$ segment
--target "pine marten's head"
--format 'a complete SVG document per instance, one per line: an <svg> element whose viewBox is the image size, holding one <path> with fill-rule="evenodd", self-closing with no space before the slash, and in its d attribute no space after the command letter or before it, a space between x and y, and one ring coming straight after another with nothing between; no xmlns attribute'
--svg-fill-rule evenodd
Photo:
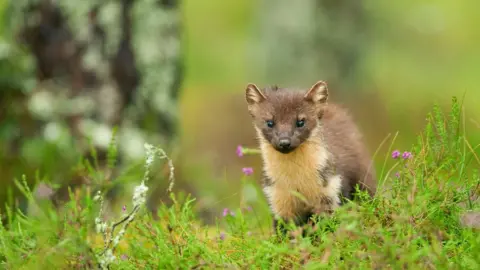
<svg viewBox="0 0 480 270"><path fill-rule="evenodd" d="M320 81L315 84L307 91L301 91L283 88L273 87L267 88L262 91L254 84L248 84L246 91L246 100L248 104L248 110L253 119L253 122L258 134L274 147L278 151L285 154L290 153L308 139L314 130L316 130L320 123L328 96L327 84L323 81Z"/></svg>

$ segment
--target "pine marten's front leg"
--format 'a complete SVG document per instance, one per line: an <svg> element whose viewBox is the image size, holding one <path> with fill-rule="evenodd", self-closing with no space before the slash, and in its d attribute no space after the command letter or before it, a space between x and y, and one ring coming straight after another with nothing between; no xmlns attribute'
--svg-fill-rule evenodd
<svg viewBox="0 0 480 270"><path fill-rule="evenodd" d="M302 227L302 235L306 237L306 232L303 227L306 225L307 226L314 226L314 222L311 217L315 216L313 212L308 212L301 215L300 215L293 219L284 219L273 216L273 227L274 233L278 235L278 236L285 237L289 233L289 229L288 228L290 222L293 222L294 225L298 227ZM290 238L294 238L291 234L290 236L289 234Z"/></svg>

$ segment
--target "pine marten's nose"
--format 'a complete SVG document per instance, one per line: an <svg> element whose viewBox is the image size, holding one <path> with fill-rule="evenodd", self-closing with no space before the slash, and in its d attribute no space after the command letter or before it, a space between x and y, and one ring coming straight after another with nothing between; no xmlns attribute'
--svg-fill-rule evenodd
<svg viewBox="0 0 480 270"><path fill-rule="evenodd" d="M279 146L284 149L286 149L290 147L291 143L290 139L286 138L283 138L279 140Z"/></svg>

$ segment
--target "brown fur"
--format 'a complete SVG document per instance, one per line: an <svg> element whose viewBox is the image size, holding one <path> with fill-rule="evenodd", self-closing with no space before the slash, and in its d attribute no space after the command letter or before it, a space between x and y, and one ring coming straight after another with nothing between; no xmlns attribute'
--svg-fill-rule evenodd
<svg viewBox="0 0 480 270"><path fill-rule="evenodd" d="M368 152L363 144L361 134L346 110L335 104L327 104L328 90L325 82L320 81L307 91L300 91L276 87L260 90L253 84L247 85L246 96L248 106L258 137L264 163L264 191L269 201L271 208L277 219L293 220L298 224L304 223L311 214L329 213L341 204L340 195L353 200L354 187L358 184L360 189L367 190L370 195L374 196L376 183L374 170ZM280 141L288 142L286 148ZM302 119L303 125L298 124Z"/></svg>

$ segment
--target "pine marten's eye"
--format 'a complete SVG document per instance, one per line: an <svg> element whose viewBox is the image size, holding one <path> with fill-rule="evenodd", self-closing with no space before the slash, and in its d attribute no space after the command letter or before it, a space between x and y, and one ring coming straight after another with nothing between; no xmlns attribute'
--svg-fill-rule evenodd
<svg viewBox="0 0 480 270"><path fill-rule="evenodd" d="M301 119L303 120L297 120L296 122L296 126L299 128L303 127L305 123L305 120Z"/></svg>
<svg viewBox="0 0 480 270"><path fill-rule="evenodd" d="M273 128L274 124L275 123L271 120L267 120L266 123L267 127L272 128Z"/></svg>

